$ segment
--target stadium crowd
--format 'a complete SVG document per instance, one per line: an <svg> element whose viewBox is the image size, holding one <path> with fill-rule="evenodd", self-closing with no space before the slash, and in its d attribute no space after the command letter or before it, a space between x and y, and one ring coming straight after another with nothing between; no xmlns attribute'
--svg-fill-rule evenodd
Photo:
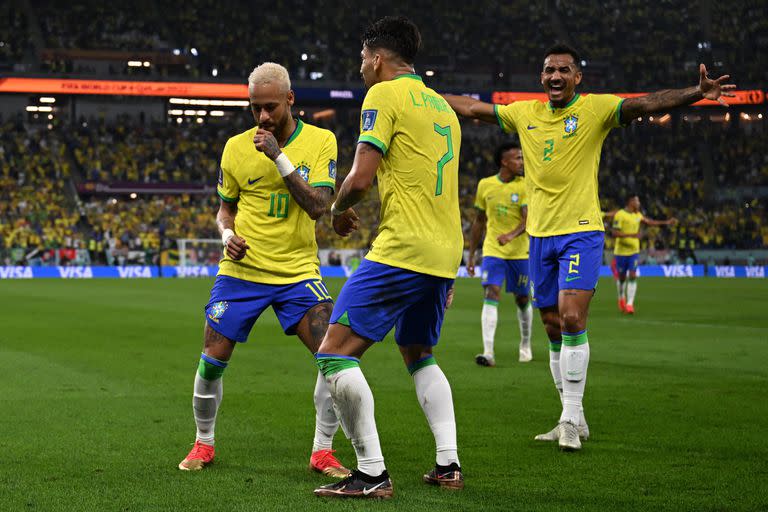
<svg viewBox="0 0 768 512"><path fill-rule="evenodd" d="M173 248L177 238L218 238L214 221L218 200L213 191L219 158L227 137L247 127L248 113L234 121L202 124L142 123L127 117L111 123L82 120L71 129L52 124L50 129L17 121L3 122L0 137L0 242L6 262L17 262L32 253L37 262L83 261L68 251L86 250L92 262L113 263L140 251L148 253L147 262L161 249ZM754 130L748 137L740 127L728 127L712 122L688 123L679 118L664 124L642 122L613 134L606 144L601 164L600 189L605 212L622 207L626 196L639 193L645 214L653 218L677 217L681 222L674 228L648 228L642 245L652 257L663 260L701 248L754 249L768 246L768 226L762 201L742 198L738 191L768 182L768 158L759 149L768 143L766 130ZM493 154L496 145L507 138L495 127L466 126L464 132L461 157L460 191L463 229L467 240L474 215L473 200L478 179L494 173ZM328 216L316 223L320 248L366 248L376 234L379 204L375 189L360 206L361 230L342 240L333 233ZM88 181L100 183L155 183L175 186L177 193L165 195L107 196L83 192L78 196L74 185ZM341 116L325 125L336 133L339 143L339 176L344 176L352 163L357 127ZM194 184L209 186L209 194L179 193ZM706 157L710 154L713 171L708 180Z"/></svg>
<svg viewBox="0 0 768 512"><path fill-rule="evenodd" d="M453 86L463 86L471 75L483 83L536 87L536 82L526 78L540 66L541 51L555 40L568 41L581 51L588 65L592 90L642 90L657 84L660 76L647 70L663 70L664 83L685 83L693 78L697 62L702 59L728 69L741 87L762 85L768 42L768 6L758 0L713 4L710 17L683 0L666 0L651 4L637 0L608 0L597 10L593 4L561 1L536 3L514 0L502 3L482 0L473 4L471 17L445 0L436 3L417 0L409 5L408 15L421 27L424 42L420 64L434 70L436 82ZM173 0L160 6L154 2L105 4L90 0L70 5L50 0L34 0L3 13L10 19L11 34L1 40L30 45L36 38L9 37L28 33L25 5L46 16L35 17L43 40L39 42L44 68L69 73L94 73L81 56L65 57L42 50L76 50L146 52L148 57L161 53L180 55L187 65L172 68L171 75L242 80L256 63L269 59L287 64L293 78L352 83L359 82L359 35L370 20L393 12L391 3L380 0L367 1L364 10L351 0L318 0L311 9L295 9L287 3L263 1L221 4L212 0ZM168 77L168 68L160 63L150 70L110 65L110 73L146 73ZM18 59L23 48L13 47L11 58ZM286 20L290 20L290 30L285 30ZM0 61L6 51L0 46ZM96 18L100 23L83 23ZM330 18L319 13L334 13ZM441 16L435 24L435 12Z"/></svg>

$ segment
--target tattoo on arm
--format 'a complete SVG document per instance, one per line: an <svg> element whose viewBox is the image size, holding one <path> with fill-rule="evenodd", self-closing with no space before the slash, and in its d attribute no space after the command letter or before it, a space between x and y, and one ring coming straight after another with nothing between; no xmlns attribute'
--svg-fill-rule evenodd
<svg viewBox="0 0 768 512"><path fill-rule="evenodd" d="M297 172L293 172L283 179L291 195L301 208L305 210L312 219L316 220L324 214L328 207L332 192L331 187L313 187L303 180Z"/></svg>
<svg viewBox="0 0 768 512"><path fill-rule="evenodd" d="M693 86L688 88L664 90L639 97L625 99L622 104L621 109L621 119L622 123L627 123L640 116L666 110L680 106L689 105L703 98L702 94L698 86Z"/></svg>

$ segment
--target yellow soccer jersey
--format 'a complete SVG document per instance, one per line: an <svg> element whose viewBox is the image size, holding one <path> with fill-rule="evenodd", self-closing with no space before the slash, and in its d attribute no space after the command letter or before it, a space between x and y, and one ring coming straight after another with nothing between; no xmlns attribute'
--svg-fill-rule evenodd
<svg viewBox="0 0 768 512"><path fill-rule="evenodd" d="M234 261L225 254L219 265L219 274L254 282L269 284L288 284L320 276L315 233L315 222L293 199L273 161L254 147L253 138L257 129L255 127L229 139L223 151L217 191L224 201L237 203L237 213L235 219L235 233L246 240L250 248L242 260ZM298 119L296 129L282 150L294 165L302 178L314 187L323 186L335 188L337 145L335 137L330 131L306 124Z"/></svg>
<svg viewBox="0 0 768 512"><path fill-rule="evenodd" d="M377 173L381 207L379 232L366 259L384 264L440 277L455 278L461 260L463 243L458 197L458 173L461 132L456 114L442 97L424 84L419 76L408 74L375 85L369 89L362 105L360 142L371 143L384 154Z"/></svg>
<svg viewBox="0 0 768 512"><path fill-rule="evenodd" d="M475 207L485 212L487 219L487 225L485 238L483 246L483 256L491 256L506 259L528 259L529 247L529 241L527 233L523 233L503 246L498 243L497 237L511 231L520 224L522 217L522 208L527 205L527 196L524 177L516 177L509 182L502 182L498 174L479 181L475 201Z"/></svg>
<svg viewBox="0 0 768 512"><path fill-rule="evenodd" d="M628 234L639 234L641 222L643 218L643 214L639 212L635 213L631 213L624 209L621 209L615 214L613 222L613 229ZM640 240L637 238L626 238L623 237L615 239L614 255L627 256L637 254L640 250Z"/></svg>
<svg viewBox="0 0 768 512"><path fill-rule="evenodd" d="M505 106L495 106L498 123L505 132L517 132L522 146L529 194L527 230L530 235L542 237L589 231L604 231L598 196L598 170L603 141L611 129L620 126L620 114L622 98L612 95L577 95L565 108L554 108L537 100L516 102Z"/></svg>

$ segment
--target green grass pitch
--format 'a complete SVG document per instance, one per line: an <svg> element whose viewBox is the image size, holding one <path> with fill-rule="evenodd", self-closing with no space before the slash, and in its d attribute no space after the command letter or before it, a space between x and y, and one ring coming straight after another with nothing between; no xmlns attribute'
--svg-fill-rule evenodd
<svg viewBox="0 0 768 512"><path fill-rule="evenodd" d="M217 428L217 461L203 472L187 473L176 469L195 437L191 406L192 383L202 342L203 310L211 280L46 280L1 282L0 387L0 511L49 511L472 510L672 510L719 511L768 509L768 316L768 286L764 280L640 279L636 317L623 317L616 311L614 283L605 279L593 304L590 323L591 359L585 404L592 435L581 453L560 454L554 445L534 443L532 436L552 428L561 410L549 373L546 337L538 320L534 329L534 362L517 363L518 330L512 297L503 296L497 338L497 368L477 368L472 357L481 350L480 329L481 288L477 280L460 280L436 355L453 387L466 489L459 493L424 486L420 477L434 462L433 440L391 336L367 354L361 365L373 389L382 446L395 488L395 499L388 502L329 501L312 496L312 488L329 480L307 471L314 421L312 394L316 372L312 357L295 338L284 337L271 311L259 320L247 344L238 348L225 375L225 394ZM341 461L354 465L352 449L340 431L335 442ZM336 295L343 281L329 280L329 289Z"/></svg>

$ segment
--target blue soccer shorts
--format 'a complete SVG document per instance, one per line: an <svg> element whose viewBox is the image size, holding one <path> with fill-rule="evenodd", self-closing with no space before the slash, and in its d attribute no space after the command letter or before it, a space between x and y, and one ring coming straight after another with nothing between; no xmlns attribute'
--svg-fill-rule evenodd
<svg viewBox="0 0 768 512"><path fill-rule="evenodd" d="M533 301L534 307L543 308L558 305L559 290L571 289L594 290L597 285L603 253L604 235L602 231L585 232L545 237L530 237L530 251L529 256Z"/></svg>
<svg viewBox="0 0 768 512"><path fill-rule="evenodd" d="M297 325L309 309L320 303L333 301L321 279L310 279L285 285L262 284L239 279L228 276L218 275L212 288L209 302L205 307L206 320L212 329L231 340L238 342L245 342L255 322L268 306L272 307L285 333L291 335L295 334Z"/></svg>
<svg viewBox="0 0 768 512"><path fill-rule="evenodd" d="M527 259L505 259L489 256L485 256L482 260L482 286L492 285L501 287L502 283L506 281L506 293L513 293L518 296L529 296L529 264Z"/></svg>
<svg viewBox="0 0 768 512"><path fill-rule="evenodd" d="M400 346L417 345L435 346L439 340L448 293L455 280L420 273L364 259L358 268L344 285L334 307L330 322L349 326L357 335L376 342L381 341L394 326L395 340Z"/></svg>
<svg viewBox="0 0 768 512"><path fill-rule="evenodd" d="M636 271L638 264L639 254L634 254L625 256L615 255L616 267L618 273L622 274L627 272Z"/></svg>

